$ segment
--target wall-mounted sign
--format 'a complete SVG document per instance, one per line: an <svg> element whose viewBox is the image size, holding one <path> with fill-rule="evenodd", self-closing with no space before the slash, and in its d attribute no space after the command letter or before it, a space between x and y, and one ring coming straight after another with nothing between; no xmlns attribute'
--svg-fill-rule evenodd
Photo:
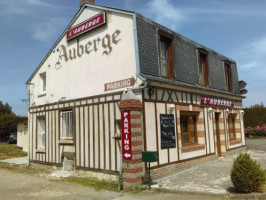
<svg viewBox="0 0 266 200"><path fill-rule="evenodd" d="M109 83L104 84L104 91L108 91L117 89L129 87L134 86L134 85L136 81L133 76L132 78L130 78L122 80Z"/></svg>
<svg viewBox="0 0 266 200"><path fill-rule="evenodd" d="M122 137L122 158L125 160L132 160L132 153L131 136L131 128L130 115L130 111L121 111L121 119Z"/></svg>
<svg viewBox="0 0 266 200"><path fill-rule="evenodd" d="M176 147L175 127L174 119L174 115L172 114L160 114L160 118L161 132L161 149L174 148Z"/></svg>
<svg viewBox="0 0 266 200"><path fill-rule="evenodd" d="M87 32L92 30L105 24L106 24L106 12L103 12L83 22L72 28L67 31L67 40L69 40Z"/></svg>
<svg viewBox="0 0 266 200"><path fill-rule="evenodd" d="M202 106L219 107L232 108L234 106L234 102L231 100L222 99L218 98L204 96L200 96L201 102L200 100L200 105Z"/></svg>
<svg viewBox="0 0 266 200"><path fill-rule="evenodd" d="M89 40L86 40L81 43L78 37L76 44L70 46L60 45L56 52L58 52L59 56L57 61L54 68L58 69L62 67L63 63L63 61L66 62L81 58L84 55L91 55L91 54L100 52L103 55L109 55L112 51L114 46L118 44L121 41L120 36L121 31L117 29L116 31L111 34L105 34L105 36L101 38L97 37L93 38L89 38Z"/></svg>

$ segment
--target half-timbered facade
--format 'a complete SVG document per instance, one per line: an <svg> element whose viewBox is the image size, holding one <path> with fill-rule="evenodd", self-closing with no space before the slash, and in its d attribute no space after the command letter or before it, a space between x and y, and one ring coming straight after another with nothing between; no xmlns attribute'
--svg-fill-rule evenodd
<svg viewBox="0 0 266 200"><path fill-rule="evenodd" d="M132 155L136 155L131 163L139 165L135 170L129 169L122 170L132 174L137 172L143 176L145 172L145 166L141 161L141 151L157 151L160 159L152 164L152 172L153 178L159 178L194 165L219 157L224 157L228 152L245 147L241 90L243 86L239 85L236 62L184 37L154 22L135 12L91 4L91 1L83 5L61 36L51 49L27 82L29 86L29 138L30 147L29 154L30 162L52 165L61 166L65 159L72 160L76 169L116 174L122 169L120 136L121 130L121 115L119 106L124 94L131 90L140 102L136 107L138 111L141 107L141 115L133 115L131 120L139 124L131 127L137 139L132 139ZM171 124L172 130L166 134L162 119L166 115L175 117ZM172 137L167 142L168 135Z"/></svg>

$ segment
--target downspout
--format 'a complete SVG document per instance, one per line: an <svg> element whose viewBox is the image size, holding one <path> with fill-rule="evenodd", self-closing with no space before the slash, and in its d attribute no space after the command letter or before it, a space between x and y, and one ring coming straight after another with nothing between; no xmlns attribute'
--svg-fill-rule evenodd
<svg viewBox="0 0 266 200"><path fill-rule="evenodd" d="M27 111L28 119L28 128L27 132L28 138L28 147L27 151L28 161L27 165L29 166L30 164L30 148L31 150L30 145L31 145L30 142L30 125L33 125L29 122L31 121L31 117L32 117L30 113L30 97L31 95L30 90L30 86L35 84L28 82L27 81L26 86L28 90L28 113Z"/></svg>
<svg viewBox="0 0 266 200"><path fill-rule="evenodd" d="M136 68L136 73L137 77L139 77L143 82L144 80L144 84L143 86L139 86L131 88L128 90L134 91L138 91L143 89L147 87L147 78L143 76L140 72L139 54L138 41L137 31L136 18L136 13L134 13L133 16L134 39L135 49ZM122 148L120 151L120 161L119 178L119 189L121 189L122 181ZM122 145L121 143L120 145ZM122 144L122 141L121 142Z"/></svg>
<svg viewBox="0 0 266 200"><path fill-rule="evenodd" d="M144 80L144 84L143 86L139 86L131 88L129 89L132 91L136 91L141 90L147 87L147 81L146 77L143 76L140 72L139 54L138 40L137 29L136 17L136 13L134 13L133 16L134 36L135 50L136 66L136 73L137 77L139 77L143 82Z"/></svg>

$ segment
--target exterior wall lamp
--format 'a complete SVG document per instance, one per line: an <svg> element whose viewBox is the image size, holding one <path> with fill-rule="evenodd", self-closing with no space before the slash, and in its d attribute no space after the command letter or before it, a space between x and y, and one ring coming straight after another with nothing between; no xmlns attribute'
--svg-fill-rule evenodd
<svg viewBox="0 0 266 200"><path fill-rule="evenodd" d="M244 110L240 110L240 115L243 120L244 113Z"/></svg>
<svg viewBox="0 0 266 200"><path fill-rule="evenodd" d="M149 86L147 90L147 94L149 95L150 98L154 93L154 92L153 88Z"/></svg>
<svg viewBox="0 0 266 200"><path fill-rule="evenodd" d="M208 107L208 113L211 120L212 118L213 110L211 106L209 109Z"/></svg>
<svg viewBox="0 0 266 200"><path fill-rule="evenodd" d="M24 134L26 134L28 130L28 123L24 123Z"/></svg>
<svg viewBox="0 0 266 200"><path fill-rule="evenodd" d="M225 111L225 115L227 119L229 114L229 109L227 108Z"/></svg>
<svg viewBox="0 0 266 200"><path fill-rule="evenodd" d="M58 101L59 102L67 100L66 99L66 97L61 97Z"/></svg>
<svg viewBox="0 0 266 200"><path fill-rule="evenodd" d="M26 130L28 128L28 124L26 123L24 123L24 129Z"/></svg>
<svg viewBox="0 0 266 200"><path fill-rule="evenodd" d="M175 109L175 105L173 104L172 103L169 107L169 110L168 110L170 114L174 114L173 113Z"/></svg>

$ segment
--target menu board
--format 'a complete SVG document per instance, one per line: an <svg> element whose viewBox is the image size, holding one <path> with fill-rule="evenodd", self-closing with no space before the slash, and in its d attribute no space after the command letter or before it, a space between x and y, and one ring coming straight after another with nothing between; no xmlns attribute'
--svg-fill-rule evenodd
<svg viewBox="0 0 266 200"><path fill-rule="evenodd" d="M176 147L175 127L174 119L174 115L172 114L160 114L160 118L161 132L161 149L174 148Z"/></svg>

